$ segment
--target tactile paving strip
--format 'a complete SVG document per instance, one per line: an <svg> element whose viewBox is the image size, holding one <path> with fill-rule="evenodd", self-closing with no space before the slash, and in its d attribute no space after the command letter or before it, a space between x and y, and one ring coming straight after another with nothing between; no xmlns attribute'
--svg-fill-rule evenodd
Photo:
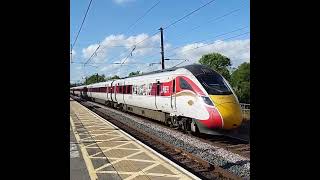
<svg viewBox="0 0 320 180"><path fill-rule="evenodd" d="M95 114L75 101L70 101L70 118L72 127L81 144L83 144L83 149L85 152L82 156L87 156L90 161L86 166L92 166L93 172L91 172L93 179L127 179L125 180L134 179L153 179L157 180L166 179L174 180L179 179L191 179L188 175L182 172L155 154L139 144L134 140L122 133L108 122Z"/></svg>

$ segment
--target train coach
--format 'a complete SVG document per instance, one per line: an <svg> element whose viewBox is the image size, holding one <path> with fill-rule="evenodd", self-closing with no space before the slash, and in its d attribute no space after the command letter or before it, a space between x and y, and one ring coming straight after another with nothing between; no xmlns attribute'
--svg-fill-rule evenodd
<svg viewBox="0 0 320 180"><path fill-rule="evenodd" d="M104 82L83 86L76 87L70 90L76 95L126 111L130 112L162 122L168 125L182 129L186 131L199 132L207 134L217 134L221 130L229 130L237 128L242 124L242 115L239 102L234 92L228 82L218 73L211 69L198 64L191 65L163 70L147 73L142 75Z"/></svg>
<svg viewBox="0 0 320 180"><path fill-rule="evenodd" d="M75 87L70 88L70 93L73 95L78 96L84 98L88 97L87 96L87 86L85 85L81 86Z"/></svg>

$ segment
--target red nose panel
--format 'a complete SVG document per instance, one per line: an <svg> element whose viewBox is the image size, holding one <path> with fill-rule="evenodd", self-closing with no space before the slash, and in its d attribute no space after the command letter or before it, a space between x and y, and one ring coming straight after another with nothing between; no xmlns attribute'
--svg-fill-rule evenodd
<svg viewBox="0 0 320 180"><path fill-rule="evenodd" d="M218 128L222 128L223 126L223 122L222 118L216 108L210 107L206 107L208 112L209 112L209 118L206 120L199 120L199 122L206 126L208 128L213 128L211 129Z"/></svg>

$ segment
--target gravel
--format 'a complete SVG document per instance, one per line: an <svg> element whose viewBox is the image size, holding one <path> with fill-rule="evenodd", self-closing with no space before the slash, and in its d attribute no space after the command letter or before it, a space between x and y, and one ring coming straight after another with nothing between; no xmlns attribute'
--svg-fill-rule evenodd
<svg viewBox="0 0 320 180"><path fill-rule="evenodd" d="M104 109L108 115L122 122L131 126L136 127L154 135L175 146L185 150L213 164L221 167L233 173L246 179L250 177L250 159L231 152L224 149L201 141L186 135L181 132L174 131L168 128L162 127L155 123L151 121L146 121L138 117L135 117L131 115L94 103L96 105Z"/></svg>

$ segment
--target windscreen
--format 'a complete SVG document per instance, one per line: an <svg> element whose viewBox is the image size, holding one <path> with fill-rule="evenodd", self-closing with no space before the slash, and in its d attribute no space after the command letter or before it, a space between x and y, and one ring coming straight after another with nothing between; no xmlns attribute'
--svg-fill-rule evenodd
<svg viewBox="0 0 320 180"><path fill-rule="evenodd" d="M227 95L232 94L232 92L225 81L222 77L221 75L217 74L200 74L202 75L198 75L197 78L199 81L210 95Z"/></svg>

